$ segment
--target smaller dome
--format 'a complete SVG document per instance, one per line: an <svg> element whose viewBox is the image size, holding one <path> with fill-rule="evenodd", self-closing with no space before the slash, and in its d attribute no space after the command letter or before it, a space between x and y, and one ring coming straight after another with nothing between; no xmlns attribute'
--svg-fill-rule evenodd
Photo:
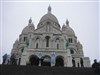
<svg viewBox="0 0 100 75"><path fill-rule="evenodd" d="M75 33L71 27L67 27L67 34L70 35L75 35Z"/></svg>
<svg viewBox="0 0 100 75"><path fill-rule="evenodd" d="M34 29L34 24L33 24L31 19L29 19L29 23L28 26L27 26L22 30L22 34L28 34L28 32L33 32L35 28Z"/></svg>
<svg viewBox="0 0 100 75"><path fill-rule="evenodd" d="M22 30L22 34L27 34L29 30L29 26L27 26Z"/></svg>
<svg viewBox="0 0 100 75"><path fill-rule="evenodd" d="M34 30L34 26L28 26L30 25L26 26L22 31L22 34L28 34L28 32L33 32Z"/></svg>
<svg viewBox="0 0 100 75"><path fill-rule="evenodd" d="M66 24L65 26L65 23L62 27L62 32L67 34L68 35L75 35L75 33L71 27L69 27L69 21L67 19Z"/></svg>

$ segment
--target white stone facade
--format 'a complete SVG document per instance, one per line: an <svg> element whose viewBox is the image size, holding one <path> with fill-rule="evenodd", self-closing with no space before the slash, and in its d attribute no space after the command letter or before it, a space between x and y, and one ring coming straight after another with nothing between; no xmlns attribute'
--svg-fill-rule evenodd
<svg viewBox="0 0 100 75"><path fill-rule="evenodd" d="M78 41L77 40L77 36L76 36L74 31L73 30L69 25L69 21L67 19L66 24L63 25L62 28L61 28L59 23L57 19L51 12L51 8L49 5L47 14L44 15L40 20L40 21L37 26L37 29L35 29L33 22L32 24L32 20L30 17L29 23L23 30L19 37L19 39L15 41L11 54L15 54L16 55L16 59L18 59L17 63L18 61L20 64L21 65L26 65L28 61L29 62L30 62L29 60L31 55L35 55L39 58L41 58L45 56L49 56L50 58L51 63L52 61L51 66L55 66L56 60L57 57L61 57L63 59L64 63L64 67L72 67L73 65L72 61L73 57L75 61L75 66L78 67L78 66L80 67L81 65L80 60L82 57L84 67L90 67L90 61L88 57L84 57L82 44Z"/></svg>

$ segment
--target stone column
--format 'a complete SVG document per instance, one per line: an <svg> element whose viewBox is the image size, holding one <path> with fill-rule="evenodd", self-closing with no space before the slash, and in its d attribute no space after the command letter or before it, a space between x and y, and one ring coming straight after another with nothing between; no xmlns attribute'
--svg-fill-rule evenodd
<svg viewBox="0 0 100 75"><path fill-rule="evenodd" d="M70 51L70 49L67 49L67 67L72 67L72 57Z"/></svg>
<svg viewBox="0 0 100 75"><path fill-rule="evenodd" d="M26 61L27 51L27 47L25 45L24 50L21 56L21 60L20 65L26 65Z"/></svg>
<svg viewBox="0 0 100 75"><path fill-rule="evenodd" d="M30 50L32 43L32 39L30 37L29 41L29 45L28 47Z"/></svg>
<svg viewBox="0 0 100 75"><path fill-rule="evenodd" d="M20 65L26 65L26 53L23 53L21 57L21 60Z"/></svg>
<svg viewBox="0 0 100 75"><path fill-rule="evenodd" d="M64 67L67 67L68 60L67 59L67 55L65 55L64 58Z"/></svg>

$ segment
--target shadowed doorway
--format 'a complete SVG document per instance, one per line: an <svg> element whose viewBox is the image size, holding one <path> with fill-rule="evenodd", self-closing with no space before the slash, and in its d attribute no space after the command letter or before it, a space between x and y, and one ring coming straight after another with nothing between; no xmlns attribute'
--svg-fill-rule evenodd
<svg viewBox="0 0 100 75"><path fill-rule="evenodd" d="M39 64L39 58L35 55L31 55L29 61L30 61L30 65L33 65L38 66Z"/></svg>
<svg viewBox="0 0 100 75"><path fill-rule="evenodd" d="M57 55L56 60L55 66L59 67L63 67L64 65L64 61L62 56L58 56Z"/></svg>
<svg viewBox="0 0 100 75"><path fill-rule="evenodd" d="M41 66L51 66L51 57L46 55L47 56L43 56L41 62Z"/></svg>

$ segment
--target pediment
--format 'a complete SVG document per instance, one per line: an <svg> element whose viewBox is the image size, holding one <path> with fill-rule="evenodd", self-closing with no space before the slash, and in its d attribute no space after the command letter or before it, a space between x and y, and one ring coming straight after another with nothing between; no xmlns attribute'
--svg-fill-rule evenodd
<svg viewBox="0 0 100 75"><path fill-rule="evenodd" d="M61 34L62 33L61 30L60 30L56 28L51 25L45 25L41 27L36 29L35 32L36 33L48 33Z"/></svg>

